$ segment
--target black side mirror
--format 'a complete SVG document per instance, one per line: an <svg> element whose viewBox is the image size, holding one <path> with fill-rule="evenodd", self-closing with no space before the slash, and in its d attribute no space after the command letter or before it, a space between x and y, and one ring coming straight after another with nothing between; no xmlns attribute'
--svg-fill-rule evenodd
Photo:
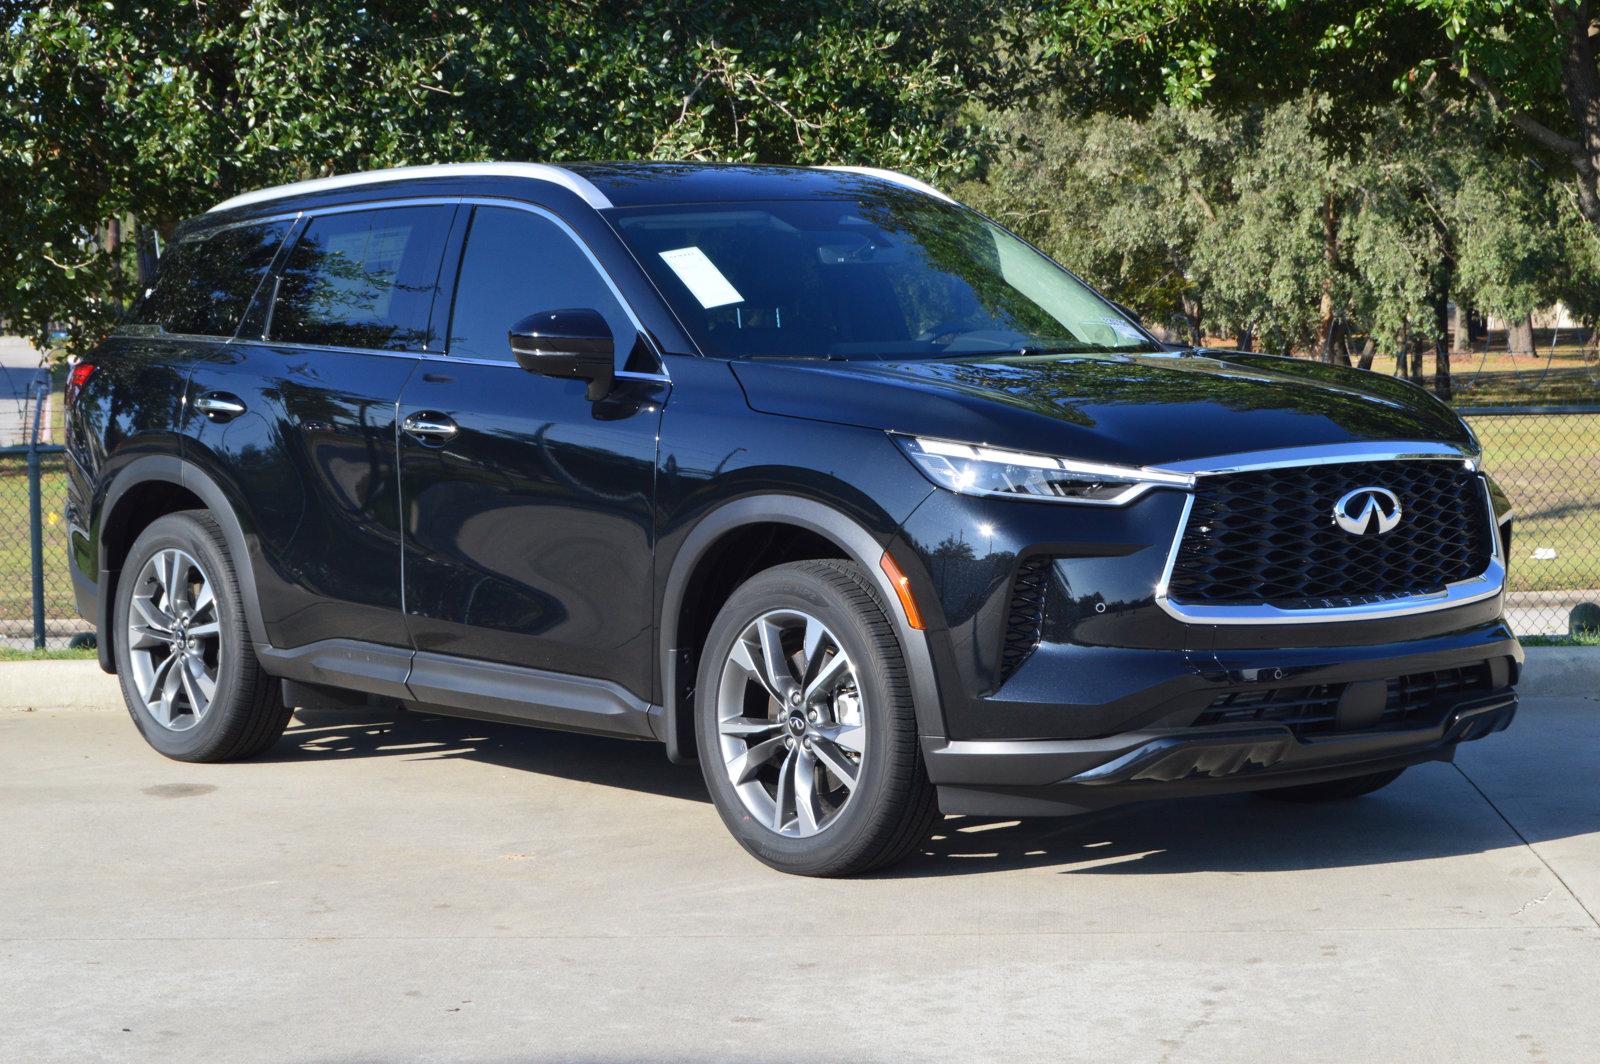
<svg viewBox="0 0 1600 1064"><path fill-rule="evenodd" d="M610 391L613 381L615 349L614 338L603 316L592 308L570 308L534 313L516 322L507 334L511 350L521 368L537 374L588 381L587 398L592 401L602 398Z"/></svg>

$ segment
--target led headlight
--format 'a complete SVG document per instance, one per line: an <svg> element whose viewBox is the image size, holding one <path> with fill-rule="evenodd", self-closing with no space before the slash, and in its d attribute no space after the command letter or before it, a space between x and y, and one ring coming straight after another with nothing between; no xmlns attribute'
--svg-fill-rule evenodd
<svg viewBox="0 0 1600 1064"><path fill-rule="evenodd" d="M1143 468L1106 465L935 439L897 435L893 438L912 461L936 485L961 494L1003 496L1098 505L1122 505L1155 487L1193 488L1193 476Z"/></svg>

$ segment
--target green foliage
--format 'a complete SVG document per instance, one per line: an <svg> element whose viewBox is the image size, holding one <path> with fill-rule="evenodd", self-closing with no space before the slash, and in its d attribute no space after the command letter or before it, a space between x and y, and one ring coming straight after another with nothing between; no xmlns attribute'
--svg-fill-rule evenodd
<svg viewBox="0 0 1600 1064"><path fill-rule="evenodd" d="M1332 103L1322 97L1302 97L1271 107L1227 112L1159 105L1143 118L1096 114L1074 119L1055 107L986 115L1002 146L981 179L961 189L963 196L1011 225L1115 297L1178 333L1251 338L1265 350L1322 353L1331 320L1371 338L1388 354L1440 338L1438 306L1449 298L1513 320L1561 299L1579 315L1596 315L1596 235L1579 216L1569 191L1520 158L1481 150L1490 123L1483 108L1458 107L1437 114L1396 107L1374 113L1354 150L1320 133Z"/></svg>
<svg viewBox="0 0 1600 1064"><path fill-rule="evenodd" d="M977 133L956 119L973 53L941 49L951 19L978 9L976 4L925 5L908 0L852 5L810 0L628 4L599 0L551 4L504 4L470 0L210 0L110 0L56 5L0 3L0 25L7 26L0 58L0 178L8 192L0 207L0 318L38 338L52 320L70 323L75 347L94 342L134 290L136 234L161 233L236 191L303 178L382 166L489 159L671 158L793 163L871 162L946 181L971 165Z"/></svg>
<svg viewBox="0 0 1600 1064"><path fill-rule="evenodd" d="M1159 102L1180 106L1255 107L1310 96L1330 101L1320 130L1325 139L1344 150L1355 149L1397 100L1435 112L1463 100L1492 105L1500 132L1529 157L1559 166L1570 178L1582 215L1600 232L1600 11L1591 0L1349 0L1046 0L1035 15L1039 57L1054 69L1056 83L1075 107L1116 108L1143 115Z"/></svg>

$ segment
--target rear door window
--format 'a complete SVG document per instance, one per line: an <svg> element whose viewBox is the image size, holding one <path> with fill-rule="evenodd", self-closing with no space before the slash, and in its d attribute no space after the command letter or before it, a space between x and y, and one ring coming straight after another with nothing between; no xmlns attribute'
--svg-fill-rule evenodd
<svg viewBox="0 0 1600 1064"><path fill-rule="evenodd" d="M313 217L296 242L279 276L268 336L274 341L375 349L420 351L428 346L430 310L438 280L440 261L454 210L453 206L420 206L349 212Z"/></svg>
<svg viewBox="0 0 1600 1064"><path fill-rule="evenodd" d="M232 337L290 227L288 220L262 224L241 226L184 237L168 246L159 263L156 283L130 313L129 331L144 333L169 333L216 337Z"/></svg>
<svg viewBox="0 0 1600 1064"><path fill-rule="evenodd" d="M630 352L637 334L625 310L587 255L558 224L540 215L516 208L476 207L459 271L449 333L449 355L513 362L508 339L509 328L524 317L542 311L582 308L598 311L610 326L617 351Z"/></svg>

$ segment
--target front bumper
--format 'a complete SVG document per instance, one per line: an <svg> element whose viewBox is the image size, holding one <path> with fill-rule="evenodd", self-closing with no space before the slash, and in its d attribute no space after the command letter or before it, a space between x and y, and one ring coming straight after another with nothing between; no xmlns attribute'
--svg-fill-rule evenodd
<svg viewBox="0 0 1600 1064"><path fill-rule="evenodd" d="M1069 815L1142 800L1269 789L1374 773L1435 760L1452 760L1456 745L1505 729L1518 709L1515 692L1505 689L1452 708L1437 726L1300 740L1283 724L1179 729L1129 733L1100 740L962 741L926 744L925 752L944 813L999 816Z"/></svg>
<svg viewBox="0 0 1600 1064"><path fill-rule="evenodd" d="M1066 815L1149 799L1259 790L1374 773L1433 760L1450 760L1458 743L1478 739L1508 727L1518 707L1515 689L1524 654L1502 622L1494 621L1454 633L1398 643L1352 647L1241 649L1215 653L1209 666L1182 677L1160 680L1114 704L1113 726L1075 736L1017 739L923 737L925 760L945 813L1009 816ZM1094 652L1085 647L1080 665Z"/></svg>

